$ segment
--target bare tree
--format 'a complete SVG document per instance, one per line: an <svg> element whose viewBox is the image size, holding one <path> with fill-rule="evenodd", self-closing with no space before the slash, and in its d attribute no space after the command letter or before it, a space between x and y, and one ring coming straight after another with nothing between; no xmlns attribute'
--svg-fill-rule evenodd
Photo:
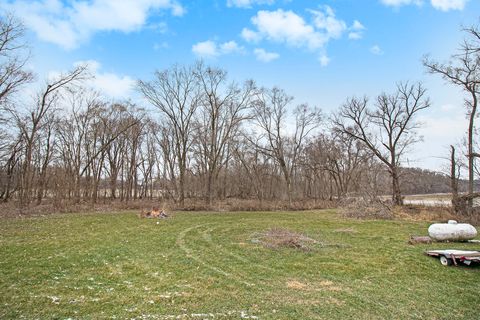
<svg viewBox="0 0 480 320"><path fill-rule="evenodd" d="M8 137L5 144L6 148L0 150L3 154L0 154L1 165L1 172L0 179L1 183L0 190L0 198L4 202L9 201L10 197L19 187L19 175L21 159L22 159L23 141L21 134L16 137L11 139Z"/></svg>
<svg viewBox="0 0 480 320"><path fill-rule="evenodd" d="M289 120L288 108L293 99L282 90L277 88L270 89L272 90L265 89L261 91L254 106L253 116L254 122L259 130L259 136L254 140L250 138L249 140L257 146L261 151L275 159L280 167L284 179L286 184L288 199L291 205L293 193L292 187L293 181L292 181L300 153L304 145L305 140L313 130L317 128L321 122L321 111L315 108L311 109L307 104L298 105L293 111L294 123L294 127L288 129L288 118Z"/></svg>
<svg viewBox="0 0 480 320"><path fill-rule="evenodd" d="M461 205L459 197L459 189L458 185L459 175L459 170L456 157L455 154L455 148L452 144L451 146L450 161L450 184L452 195L452 205L456 213L461 213Z"/></svg>
<svg viewBox="0 0 480 320"><path fill-rule="evenodd" d="M8 108L9 113L13 116L23 137L25 149L24 154L24 160L22 170L22 186L20 196L22 206L28 205L30 200L32 177L32 160L34 147L37 141L38 133L46 123L45 121L55 108L62 94L62 90L68 87L77 85L86 78L86 66L79 66L67 73L59 75L57 78L48 82L45 87L38 95L33 107L27 110L24 114L16 108Z"/></svg>
<svg viewBox="0 0 480 320"><path fill-rule="evenodd" d="M43 139L43 143L37 143L35 147L39 150L38 155L38 161L39 163L35 166L38 172L37 185L37 196L36 201L38 206L45 195L47 184L49 179L48 174L48 170L53 157L54 151L54 147L55 139L54 134L57 127L58 122L58 118L53 114L49 114L47 119L45 121L45 125L43 129L39 135L39 139Z"/></svg>
<svg viewBox="0 0 480 320"><path fill-rule="evenodd" d="M474 149L475 117L476 119L480 89L480 30L474 26L463 30L466 32L466 38L461 45L458 53L451 56L451 61L447 63L442 63L432 60L428 57L424 57L423 64L431 74L438 74L446 81L462 88L466 93L465 103L469 120L467 139L467 144L468 150L467 154L468 162L468 192L470 196L474 194L474 166L475 158L480 156ZM472 209L473 201L471 198L468 207L468 211Z"/></svg>
<svg viewBox="0 0 480 320"><path fill-rule="evenodd" d="M175 65L170 69L155 72L155 79L151 81L138 81L138 88L152 105L159 109L162 115L172 130L174 141L174 146L175 158L178 162L178 169L179 192L178 199L181 206L184 206L185 192L185 178L187 166L187 155L191 150L194 115L199 105L200 93L199 82L192 67L182 67Z"/></svg>
<svg viewBox="0 0 480 320"><path fill-rule="evenodd" d="M19 90L21 86L33 80L33 74L30 72L25 70L25 65L28 59L28 53L25 43L21 41L25 32L24 26L12 15L8 14L4 16L0 15L0 107L4 106L9 101L11 96Z"/></svg>
<svg viewBox="0 0 480 320"><path fill-rule="evenodd" d="M127 146L126 151L128 152L126 157L127 162L126 191L126 198L127 203L132 197L135 201L138 197L138 169L140 165L140 149L143 141L144 135L145 122L143 120L143 115L138 113L130 116L130 123L132 124L126 132Z"/></svg>
<svg viewBox="0 0 480 320"><path fill-rule="evenodd" d="M99 114L98 109L101 103L98 93L82 88L78 88L78 90L69 90L66 103L70 109L66 115L64 115L59 123L57 135L59 157L65 173L70 179L68 190L69 197L73 196L75 201L79 203L81 196L81 181L83 176L82 170L86 165L86 159L85 150L88 144L88 136L95 118Z"/></svg>
<svg viewBox="0 0 480 320"><path fill-rule="evenodd" d="M409 146L419 140L415 130L418 126L415 117L418 112L429 107L430 102L426 95L426 91L420 83L413 85L405 84L397 84L397 91L393 94L383 93L377 97L374 108L368 108L368 99L350 98L341 108L340 112L333 120L337 132L348 135L361 142L382 162L386 165L392 180L392 201L397 205L402 205L403 201L399 181L401 159Z"/></svg>
<svg viewBox="0 0 480 320"><path fill-rule="evenodd" d="M304 157L303 164L310 167L317 174L322 171L327 173L333 179L338 199L344 196L351 190L358 186L361 176L365 171L367 162L370 160L370 156L362 143L349 135L332 133L332 135L320 135L308 143Z"/></svg>
<svg viewBox="0 0 480 320"><path fill-rule="evenodd" d="M18 180L14 175L14 171L18 169L18 165L22 155L23 137L12 131L8 109L13 109L12 104L16 103L13 98L20 88L27 83L31 82L34 78L32 73L26 70L25 65L29 58L28 49L22 38L23 38L25 31L23 24L10 14L2 14L0 11L0 171L5 174L4 179L5 180L4 189L2 187L1 197L5 202L9 199L13 188L16 189L14 180Z"/></svg>
<svg viewBox="0 0 480 320"><path fill-rule="evenodd" d="M210 205L212 201L214 186L220 170L224 164L225 156L228 144L238 133L241 123L246 119L247 115L245 111L251 106L251 102L255 88L253 81L246 81L242 87L235 84L229 84L226 71L219 69L204 66L202 63L198 63L195 70L195 74L200 83L202 92L201 111L197 123L197 148L199 160L202 164L206 178L206 202Z"/></svg>
<svg viewBox="0 0 480 320"><path fill-rule="evenodd" d="M153 190L154 174L155 164L158 159L158 154L156 139L156 130L158 129L158 125L150 119L147 118L145 121L144 138L144 142L141 147L140 158L140 164L139 169L142 175L141 180L141 188L140 197L153 199Z"/></svg>
<svg viewBox="0 0 480 320"><path fill-rule="evenodd" d="M262 153L254 144L250 143L247 139L243 139L234 145L233 155L235 159L240 165L242 170L235 176L234 180L241 198L245 198L252 193L261 201L266 198L269 175L268 164L269 156ZM243 177L248 183L242 183Z"/></svg>
<svg viewBox="0 0 480 320"><path fill-rule="evenodd" d="M176 172L177 154L175 151L175 142L173 130L169 125L159 125L157 129L158 129L155 135L155 140L161 151L161 158L158 162L158 179L161 183L161 187L168 197L175 200L175 198L178 193L178 187L176 181Z"/></svg>
<svg viewBox="0 0 480 320"><path fill-rule="evenodd" d="M106 155L107 163L106 168L109 178L110 197L113 199L117 199L117 184L124 156L125 156L126 142L126 136L122 134L117 137L118 138L113 139L106 149ZM116 136L118 128L125 127L129 121L127 109L123 104L115 103L111 105L109 114L106 120L108 122L107 129L107 135L110 139Z"/></svg>

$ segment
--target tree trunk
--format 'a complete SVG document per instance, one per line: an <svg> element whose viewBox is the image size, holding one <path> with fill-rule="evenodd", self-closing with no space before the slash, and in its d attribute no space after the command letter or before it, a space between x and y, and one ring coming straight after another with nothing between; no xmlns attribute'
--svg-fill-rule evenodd
<svg viewBox="0 0 480 320"><path fill-rule="evenodd" d="M185 199L185 169L184 167L180 169L179 178L179 200L179 204L182 208L184 207Z"/></svg>
<svg viewBox="0 0 480 320"><path fill-rule="evenodd" d="M290 175L287 165L284 159L280 157L279 156L279 161L280 167L282 171L285 181L287 189L287 193L289 204L290 208L292 204L292 191Z"/></svg>
<svg viewBox="0 0 480 320"><path fill-rule="evenodd" d="M27 142L27 147L24 166L23 166L22 189L20 192L20 206L23 208L28 206L30 201L30 197L31 175L31 166L32 156L33 142L30 138Z"/></svg>
<svg viewBox="0 0 480 320"><path fill-rule="evenodd" d="M403 199L400 188L398 172L398 168L394 167L390 169L392 181L392 200L394 204L395 205L399 205L399 206L403 205Z"/></svg>
<svg viewBox="0 0 480 320"><path fill-rule="evenodd" d="M117 179L117 177L113 177L113 175L110 179L110 198L112 199L116 199Z"/></svg>
<svg viewBox="0 0 480 320"><path fill-rule="evenodd" d="M474 191L474 162L473 137L475 128L474 125L474 121L476 116L477 100L476 95L474 92L472 95L473 100L472 109L470 115L468 133L468 175L469 179L468 186L468 195L473 195ZM473 203L473 197L469 197L468 202L467 209L467 213L470 214L472 213Z"/></svg>
<svg viewBox="0 0 480 320"><path fill-rule="evenodd" d="M208 175L207 180L206 200L206 203L209 207L212 203L212 198L213 176L213 172L212 172L209 170L207 174Z"/></svg>
<svg viewBox="0 0 480 320"><path fill-rule="evenodd" d="M45 191L46 185L46 168L44 168L45 171L42 172L39 179L39 186L37 192L37 197L36 204L39 205L41 204Z"/></svg>
<svg viewBox="0 0 480 320"><path fill-rule="evenodd" d="M455 151L455 147L451 145L451 170L450 177L452 196L452 205L455 213L461 213L462 209L461 201L460 200L458 194L458 181L456 175L456 164Z"/></svg>

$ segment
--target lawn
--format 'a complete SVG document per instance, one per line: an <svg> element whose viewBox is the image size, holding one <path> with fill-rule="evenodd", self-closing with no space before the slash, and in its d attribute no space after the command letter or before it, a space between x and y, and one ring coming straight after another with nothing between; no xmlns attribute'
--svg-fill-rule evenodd
<svg viewBox="0 0 480 320"><path fill-rule="evenodd" d="M424 235L429 224L425 222L383 221L361 221L344 219L331 211L230 213L177 213L167 220L141 219L134 213L76 214L0 220L0 319L239 319L400 319L413 318L436 319L478 319L480 315L480 267L444 267L435 259L422 255L426 248L457 248L480 249L478 244L453 244L411 245L407 243L410 234ZM263 246L259 235L272 228L283 228L302 233L317 241L309 251L287 248L275 249Z"/></svg>

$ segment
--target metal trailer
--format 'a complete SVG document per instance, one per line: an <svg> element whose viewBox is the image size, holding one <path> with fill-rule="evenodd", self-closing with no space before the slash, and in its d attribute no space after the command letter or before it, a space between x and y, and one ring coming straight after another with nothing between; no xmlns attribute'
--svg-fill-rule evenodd
<svg viewBox="0 0 480 320"><path fill-rule="evenodd" d="M475 251L459 250L450 249L446 250L434 250L426 251L425 254L431 256L440 258L441 265L448 266L453 265L457 266L460 262L466 265L470 265L473 263L480 263L480 251Z"/></svg>

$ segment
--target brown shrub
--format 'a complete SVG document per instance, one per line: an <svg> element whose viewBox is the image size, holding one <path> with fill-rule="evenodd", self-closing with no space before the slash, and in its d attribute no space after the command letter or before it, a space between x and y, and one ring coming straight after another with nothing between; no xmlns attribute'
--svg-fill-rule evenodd
<svg viewBox="0 0 480 320"><path fill-rule="evenodd" d="M397 206L393 208L393 213L395 218L404 220L425 221L446 221L452 219L457 219L451 208L445 207L432 207L417 205L405 205L403 206Z"/></svg>
<svg viewBox="0 0 480 320"><path fill-rule="evenodd" d="M393 219L394 217L392 210L392 206L387 202L379 199L357 198L353 198L349 199L346 199L340 203L340 211L344 217L360 219Z"/></svg>
<svg viewBox="0 0 480 320"><path fill-rule="evenodd" d="M337 202L325 200L313 200L295 201L290 205L288 201L268 200L261 201L250 199L240 199L230 198L223 200L217 200L211 206L206 205L204 200L200 198L185 199L185 205L181 206L172 200L158 199L141 199L125 201L106 199L98 199L98 202L94 204L88 201L84 201L76 202L72 200L64 199L60 200L56 199L44 199L41 205L32 204L27 208L19 208L17 203L13 200L7 203L0 203L0 216L21 216L44 215L56 213L97 212L97 213L121 211L140 211L143 209L156 207L163 208L167 211L215 211L219 212L238 211L269 211L292 210L305 210L335 208Z"/></svg>
<svg viewBox="0 0 480 320"><path fill-rule="evenodd" d="M410 205L406 205L402 206L397 206L393 208L393 213L395 218L403 220L426 221L442 221L455 220L474 225L480 225L480 213L476 214L468 215L454 212L453 208L449 207L441 206L432 206Z"/></svg>
<svg viewBox="0 0 480 320"><path fill-rule="evenodd" d="M285 200L264 200L248 199L229 198L222 200L217 200L209 206L205 204L204 200L200 199L189 199L185 201L185 206L182 208L177 206L176 210L195 211L216 211L220 212L225 211L231 212L240 211L280 211L284 210L295 211L319 209L329 209L334 208L338 205L335 201L321 200L313 200L313 199L293 201L291 204Z"/></svg>
<svg viewBox="0 0 480 320"><path fill-rule="evenodd" d="M311 238L303 234L292 231L282 228L273 228L263 233L258 234L254 242L259 242L264 246L271 249L288 248L295 249L303 251L311 251L314 249L314 245L321 244L316 240Z"/></svg>

